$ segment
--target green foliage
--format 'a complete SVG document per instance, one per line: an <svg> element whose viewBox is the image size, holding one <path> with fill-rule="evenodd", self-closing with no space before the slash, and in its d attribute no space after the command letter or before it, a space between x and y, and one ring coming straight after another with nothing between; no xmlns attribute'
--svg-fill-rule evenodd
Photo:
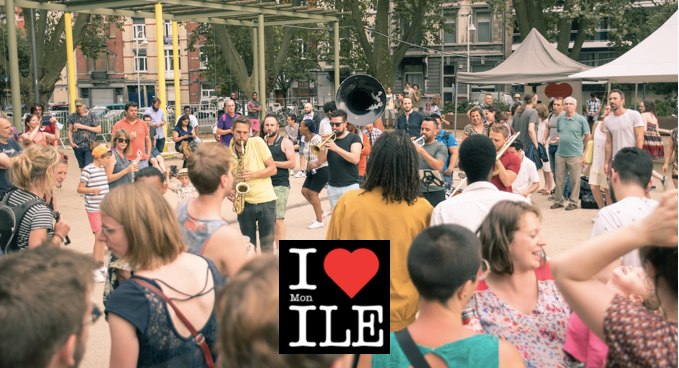
<svg viewBox="0 0 679 368"><path fill-rule="evenodd" d="M673 13L677 11L677 0L663 2L659 1L652 7L648 7L633 3L628 7L623 8L615 14L619 24L611 24L618 30L610 33L610 46L616 50L623 52L628 50L638 44L660 27Z"/></svg>
<svg viewBox="0 0 679 368"><path fill-rule="evenodd" d="M677 96L676 94L673 96L671 96L663 100L655 100L656 110L656 115L662 117L673 116L677 116L678 112L677 105Z"/></svg>

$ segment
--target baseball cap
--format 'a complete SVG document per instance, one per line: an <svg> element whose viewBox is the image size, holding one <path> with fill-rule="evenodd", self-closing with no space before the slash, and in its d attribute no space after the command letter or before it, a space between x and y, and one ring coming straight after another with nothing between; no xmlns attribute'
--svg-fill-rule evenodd
<svg viewBox="0 0 679 368"><path fill-rule="evenodd" d="M177 177L186 176L188 176L188 168L183 168L181 169L180 169L177 175Z"/></svg>
<svg viewBox="0 0 679 368"><path fill-rule="evenodd" d="M100 144L92 150L92 156L95 158L100 158L105 154L111 151L109 149L106 145L107 144Z"/></svg>
<svg viewBox="0 0 679 368"><path fill-rule="evenodd" d="M521 95L517 93L515 95L514 93L514 98L521 98Z"/></svg>

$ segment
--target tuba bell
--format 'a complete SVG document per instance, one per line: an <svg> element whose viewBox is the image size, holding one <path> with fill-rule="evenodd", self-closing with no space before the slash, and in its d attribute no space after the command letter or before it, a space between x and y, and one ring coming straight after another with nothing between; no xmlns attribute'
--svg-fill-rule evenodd
<svg viewBox="0 0 679 368"><path fill-rule="evenodd" d="M361 74L350 76L341 83L336 94L336 103L337 109L343 109L347 114L347 121L356 126L363 126L374 122L381 116L385 109L386 105L386 93L381 83L373 77L368 75Z"/></svg>

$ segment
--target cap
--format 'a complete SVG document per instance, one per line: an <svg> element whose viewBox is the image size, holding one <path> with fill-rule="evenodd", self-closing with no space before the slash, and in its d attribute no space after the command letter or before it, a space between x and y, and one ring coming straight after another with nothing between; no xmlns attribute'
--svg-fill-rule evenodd
<svg viewBox="0 0 679 368"><path fill-rule="evenodd" d="M184 168L180 169L177 175L177 177L186 176L188 176L188 170L187 168Z"/></svg>
<svg viewBox="0 0 679 368"><path fill-rule="evenodd" d="M100 144L92 150L92 156L95 158L99 158L110 151L106 144Z"/></svg>
<svg viewBox="0 0 679 368"><path fill-rule="evenodd" d="M514 98L521 98L521 95L517 93L514 95Z"/></svg>

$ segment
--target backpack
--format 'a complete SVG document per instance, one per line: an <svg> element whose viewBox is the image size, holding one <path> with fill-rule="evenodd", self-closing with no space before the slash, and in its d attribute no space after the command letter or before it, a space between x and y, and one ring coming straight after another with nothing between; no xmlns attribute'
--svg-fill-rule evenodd
<svg viewBox="0 0 679 368"><path fill-rule="evenodd" d="M1 197L0 202L0 255L16 252L19 250L17 245L18 231L24 217L28 210L35 206L45 202L37 198L34 198L26 202L16 206L12 206L7 203L10 195L17 188L12 188Z"/></svg>
<svg viewBox="0 0 679 368"><path fill-rule="evenodd" d="M580 192L579 195L581 202L581 208L586 209L599 209L598 205L595 200L590 187L589 182L587 177L583 176L581 178Z"/></svg>

